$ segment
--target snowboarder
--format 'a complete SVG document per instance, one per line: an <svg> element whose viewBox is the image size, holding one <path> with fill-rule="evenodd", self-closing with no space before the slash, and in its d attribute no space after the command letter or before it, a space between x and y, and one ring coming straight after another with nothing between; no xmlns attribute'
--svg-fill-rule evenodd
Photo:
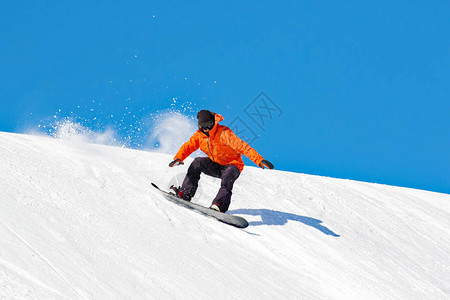
<svg viewBox="0 0 450 300"><path fill-rule="evenodd" d="M202 172L210 176L221 178L221 186L210 208L224 213L228 210L231 200L233 184L240 174L244 167L242 159L242 153L246 156L261 168L265 168L274 169L273 164L266 160L245 142L235 135L231 129L218 123L224 119L221 115L205 110L201 110L197 115L199 129L195 132L188 142L182 145L172 161L169 165L171 167L179 165L191 154L199 148L208 156L206 157L196 157L189 167L186 175L181 187L170 186L176 196L189 202L195 194L198 187L198 183Z"/></svg>

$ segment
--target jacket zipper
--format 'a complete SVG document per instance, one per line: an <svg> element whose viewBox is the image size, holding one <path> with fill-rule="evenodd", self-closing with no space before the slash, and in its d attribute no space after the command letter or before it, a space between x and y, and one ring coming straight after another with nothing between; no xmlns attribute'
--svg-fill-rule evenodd
<svg viewBox="0 0 450 300"><path fill-rule="evenodd" d="M210 139L208 136L207 141L208 149L212 157L214 162L215 162L215 159L210 147Z"/></svg>

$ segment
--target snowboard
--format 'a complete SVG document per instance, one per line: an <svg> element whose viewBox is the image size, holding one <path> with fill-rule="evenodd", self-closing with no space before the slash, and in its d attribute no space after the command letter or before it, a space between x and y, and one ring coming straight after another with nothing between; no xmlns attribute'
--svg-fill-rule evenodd
<svg viewBox="0 0 450 300"><path fill-rule="evenodd" d="M249 225L246 219L242 217L219 212L209 208L193 203L183 200L168 192L161 189L155 184L151 183L152 186L161 192L166 199L174 203L184 207L192 210L205 216L213 218L219 221L238 228L245 228Z"/></svg>

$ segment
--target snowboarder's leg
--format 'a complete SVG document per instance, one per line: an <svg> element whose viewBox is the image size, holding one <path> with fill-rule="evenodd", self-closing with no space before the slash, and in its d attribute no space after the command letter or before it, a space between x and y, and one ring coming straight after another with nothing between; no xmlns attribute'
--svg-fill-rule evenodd
<svg viewBox="0 0 450 300"><path fill-rule="evenodd" d="M182 185L181 190L184 195L189 195L191 199L195 194L198 187L198 183L200 179L200 175L202 172L208 175L216 177L220 177L220 169L218 164L214 162L208 157L196 157L189 167L185 178Z"/></svg>
<svg viewBox="0 0 450 300"><path fill-rule="evenodd" d="M221 187L218 192L212 203L218 205L220 209L220 211L225 212L228 210L231 201L232 191L235 180L239 177L240 173L239 169L233 165L229 165L222 168L221 180Z"/></svg>

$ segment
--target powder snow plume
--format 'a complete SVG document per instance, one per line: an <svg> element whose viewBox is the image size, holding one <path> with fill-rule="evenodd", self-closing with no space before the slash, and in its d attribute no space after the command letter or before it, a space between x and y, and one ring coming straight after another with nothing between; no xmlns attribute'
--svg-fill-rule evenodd
<svg viewBox="0 0 450 300"><path fill-rule="evenodd" d="M26 133L36 135L46 135L73 143L90 143L113 146L123 146L123 144L119 142L119 138L117 132L111 128L107 128L102 130L96 130L90 129L78 122L70 118L63 118L46 125L40 126L41 131L37 131L32 129L26 130Z"/></svg>
<svg viewBox="0 0 450 300"><path fill-rule="evenodd" d="M123 112L106 112L102 102L94 101L88 103L84 106L79 106L73 110L65 112L60 109L51 117L41 120L36 128L28 128L24 133L36 135L45 135L65 141L91 143L145 150L162 153L175 154L184 142L188 140L197 129L197 125L194 116L197 109L193 103L178 102L175 97L170 109L153 112L149 106L138 109L132 106L127 106ZM199 155L194 153L194 157Z"/></svg>
<svg viewBox="0 0 450 300"><path fill-rule="evenodd" d="M177 112L169 112L165 112L154 116L154 123L151 129L150 144L154 150L161 153L174 154L178 151L182 144L189 140L192 135L198 128L194 119Z"/></svg>

